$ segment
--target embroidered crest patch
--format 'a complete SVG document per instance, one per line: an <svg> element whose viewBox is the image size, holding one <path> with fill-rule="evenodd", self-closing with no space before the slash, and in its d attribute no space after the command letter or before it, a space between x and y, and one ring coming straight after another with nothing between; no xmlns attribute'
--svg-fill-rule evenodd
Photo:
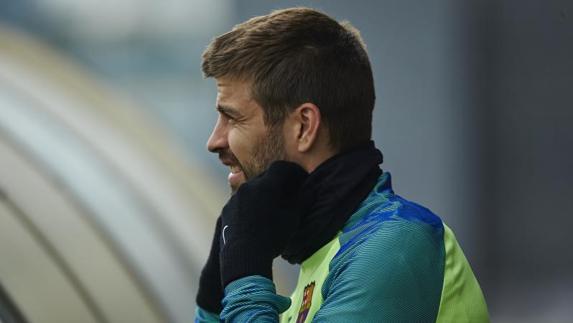
<svg viewBox="0 0 573 323"><path fill-rule="evenodd" d="M296 323L304 323L308 315L310 308L311 308L313 292L315 287L315 282L313 281L304 288L302 304L301 305Z"/></svg>

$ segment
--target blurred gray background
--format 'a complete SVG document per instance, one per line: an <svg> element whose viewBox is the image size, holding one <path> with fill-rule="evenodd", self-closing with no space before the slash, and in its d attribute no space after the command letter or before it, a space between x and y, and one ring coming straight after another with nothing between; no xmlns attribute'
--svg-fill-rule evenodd
<svg viewBox="0 0 573 323"><path fill-rule="evenodd" d="M216 92L213 80L203 80L200 69L201 53L210 40L243 20L280 8L302 5L320 9L340 20L348 20L360 30L365 40L374 70L377 94L373 137L385 156L383 169L392 172L396 193L428 207L441 216L455 232L482 286L494 322L570 322L573 315L573 233L573 49L573 2L569 0L497 0L438 1L390 0L349 1L113 0L0 0L0 28L20 30L58 50L85 69L108 89L131 101L163 129L191 165L208 173L213 184L225 191L227 170L204 147L216 117L214 106Z"/></svg>

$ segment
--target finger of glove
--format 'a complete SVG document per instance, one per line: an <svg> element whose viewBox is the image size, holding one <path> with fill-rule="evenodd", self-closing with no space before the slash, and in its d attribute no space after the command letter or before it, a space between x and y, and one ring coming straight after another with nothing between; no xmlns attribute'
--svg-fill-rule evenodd
<svg viewBox="0 0 573 323"><path fill-rule="evenodd" d="M299 188L308 176L307 172L297 164L284 161L274 162L263 174L243 184L223 208L222 216L223 220L223 240L250 244L252 249L257 249L260 253L275 256L280 252L298 225L300 217L296 203ZM221 250L226 242L221 241Z"/></svg>
<svg viewBox="0 0 573 323"><path fill-rule="evenodd" d="M276 187L280 187L285 192L292 192L298 190L303 183L308 178L308 174L306 170L296 163L295 163L282 160L273 162L266 171L261 174L257 179L262 184L269 184Z"/></svg>
<svg viewBox="0 0 573 323"><path fill-rule="evenodd" d="M295 163L284 161L277 161L272 163L268 169L252 180L244 184L244 191L254 191L253 193L261 196L262 197L275 194L281 195L283 199L288 199L297 192L309 175L302 167Z"/></svg>
<svg viewBox="0 0 573 323"><path fill-rule="evenodd" d="M222 309L221 301L222 301L224 294L220 279L220 267L219 254L220 250L219 245L222 221L220 216L217 221L210 251L207 261L201 272L198 292L196 300L198 305L202 308L213 313L219 313Z"/></svg>
<svg viewBox="0 0 573 323"><path fill-rule="evenodd" d="M287 214L295 209L295 203L299 196L298 192L308 175L304 169L295 163L283 161L276 161L267 170L257 177L243 184L236 193L232 196L223 209L223 226L233 224L237 225L248 224L249 219L254 221L257 219L263 222L271 221L276 222L282 220L271 214L283 213Z"/></svg>

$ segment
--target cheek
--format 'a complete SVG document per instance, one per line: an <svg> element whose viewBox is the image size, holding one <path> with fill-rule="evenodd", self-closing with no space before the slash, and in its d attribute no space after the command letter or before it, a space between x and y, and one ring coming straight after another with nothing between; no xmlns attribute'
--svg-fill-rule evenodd
<svg viewBox="0 0 573 323"><path fill-rule="evenodd" d="M288 156L293 156L297 155L299 142L298 141L296 135L293 135L294 131L290 132L286 130L282 132L282 136L285 152Z"/></svg>
<svg viewBox="0 0 573 323"><path fill-rule="evenodd" d="M231 151L239 161L239 162L243 163L244 160L246 160L250 153L250 149L252 144L251 140L247 134L236 129L231 129L228 134L228 144Z"/></svg>

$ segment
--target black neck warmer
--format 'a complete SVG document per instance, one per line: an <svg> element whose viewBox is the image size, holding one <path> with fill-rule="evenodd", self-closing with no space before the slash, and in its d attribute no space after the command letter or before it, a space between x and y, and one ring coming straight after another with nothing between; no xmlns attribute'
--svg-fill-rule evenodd
<svg viewBox="0 0 573 323"><path fill-rule="evenodd" d="M361 203L368 195L375 185L382 172L378 165L383 162L382 153L374 147L374 142L370 141L353 149L335 156L327 160L311 173L301 189L304 199L311 201L309 212L304 216L298 229L294 234L281 256L291 263L301 263L334 238Z"/></svg>

